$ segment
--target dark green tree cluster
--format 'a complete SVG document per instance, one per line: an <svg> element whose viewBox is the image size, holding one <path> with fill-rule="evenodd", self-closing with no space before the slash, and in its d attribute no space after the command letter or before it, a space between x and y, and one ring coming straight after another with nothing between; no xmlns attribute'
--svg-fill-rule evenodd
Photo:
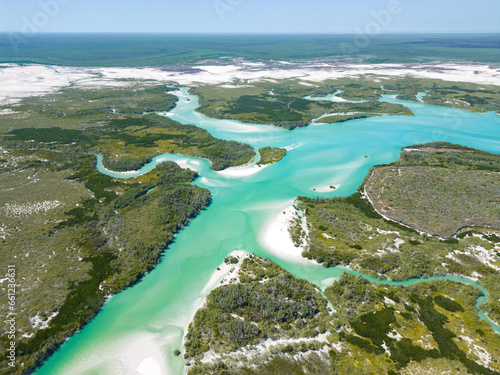
<svg viewBox="0 0 500 375"><path fill-rule="evenodd" d="M460 303L437 292L439 283L439 290L458 291L467 297L473 295L477 297L480 292L464 285L448 283L444 281L404 287L378 287L359 277L344 273L333 285L325 290L325 295L333 305L339 307L340 321L352 328L354 332L341 331L340 338L366 352L378 355L384 355L387 347L390 359L395 364L395 370L399 370L405 367L412 361L420 362L428 358L436 359L441 358L460 361L470 373L477 374L499 374L498 373L469 359L466 353L458 347L454 340L457 336L444 326L450 322L448 316L438 312L437 307L441 307L450 313L462 313L466 310ZM424 349L406 337L396 339L389 334L392 330L402 328L406 321L421 321L425 327L432 335L438 347L433 349ZM388 306L380 308L378 302L387 297L394 302L394 306ZM332 371L335 372L335 362L340 360L342 354L334 352L332 358L334 358ZM403 306L403 310L396 311L397 306ZM396 319L398 314L404 319ZM474 308L472 304L469 309Z"/></svg>
<svg viewBox="0 0 500 375"><path fill-rule="evenodd" d="M271 164L277 162L287 155L287 150L283 148L269 147L263 147L265 148L260 148L258 151L261 157L258 163L256 164L261 165Z"/></svg>
<svg viewBox="0 0 500 375"><path fill-rule="evenodd" d="M321 296L316 288L306 281L297 279L270 260L257 257L251 257L244 260L240 273L240 283L225 285L213 290L207 298L206 306L197 312L187 335L186 348L186 358L197 357L210 348L219 352L223 348L233 350L268 337L287 337L299 334L307 336L314 336L318 334L318 330L314 327L318 325L321 318L326 315L326 302Z"/></svg>

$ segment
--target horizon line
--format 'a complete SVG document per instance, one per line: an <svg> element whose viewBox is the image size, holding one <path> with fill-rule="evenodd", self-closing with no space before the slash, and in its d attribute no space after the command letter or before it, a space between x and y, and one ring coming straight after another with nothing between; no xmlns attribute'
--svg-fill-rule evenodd
<svg viewBox="0 0 500 375"><path fill-rule="evenodd" d="M198 36L209 35L271 35L294 36L331 36L354 35L358 35L358 33L352 32L310 32L305 33L295 32L179 32L171 31L165 32L161 31L157 32L138 31L134 32L130 32L120 31L116 32L110 31L54 31L52 32L40 32L36 35L49 35L60 34L73 35L77 34L82 35L100 35L104 34L109 35L194 35ZM389 32L382 32L376 35L373 35L373 37L388 35L459 35L486 34L491 35L500 34L500 30L498 31L411 31ZM4 31L0 30L0 34L22 34L22 31Z"/></svg>

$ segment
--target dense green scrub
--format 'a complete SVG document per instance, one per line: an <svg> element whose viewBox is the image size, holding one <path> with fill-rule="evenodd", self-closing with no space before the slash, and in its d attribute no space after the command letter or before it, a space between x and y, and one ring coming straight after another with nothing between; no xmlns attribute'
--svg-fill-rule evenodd
<svg viewBox="0 0 500 375"><path fill-rule="evenodd" d="M153 114L141 114L154 111L167 111L175 105L177 98L164 92L165 86L153 87L134 85L128 88L91 90L81 89L66 89L54 94L23 99L13 115L0 116L0 136L11 145L19 149L43 148L62 151L68 150L103 154L105 167L117 171L124 171L137 169L156 155L170 152L210 159L214 171L247 163L253 159L254 152L251 146L232 141L224 141L213 137L206 131L191 125L182 125L166 117Z"/></svg>
<svg viewBox="0 0 500 375"><path fill-rule="evenodd" d="M192 89L191 93L199 96L200 104L198 111L212 118L231 119L261 124L270 124L289 129L306 126L314 119L324 115L317 123L332 123L383 115L414 115L409 109L399 104L378 102L382 95L395 95L400 99L423 102L429 104L464 109L477 112L499 111L500 91L497 86L466 83L452 83L440 80L422 79L407 77L402 78L372 77L365 76L358 78L344 78L319 82L305 82L294 80L284 80L277 83L237 81L234 87L210 85L200 86ZM352 101L366 100L366 102L349 102L322 100L308 100L303 97L321 98L339 91L337 97ZM426 96L417 99L417 94L426 92Z"/></svg>
<svg viewBox="0 0 500 375"><path fill-rule="evenodd" d="M199 310L195 317L186 341L186 358L197 358L207 350L207 343L217 354L236 350L248 344L252 344L267 338L277 339L282 338L305 337L315 337L320 333L316 328L327 316L326 302L321 297L317 289L306 281L297 279L271 261L252 256L244 260L239 276L240 283L222 286L211 292L207 299L206 308ZM301 328L293 327L298 321Z"/></svg>
<svg viewBox="0 0 500 375"><path fill-rule="evenodd" d="M500 367L498 360L500 338L486 323L478 318L474 305L475 300L481 293L471 286L449 281L424 282L409 286L386 286L370 283L364 278L345 273L321 294L313 285L304 280L298 280L269 260L254 256L243 260L236 283L220 286L210 293L204 307L198 310L188 332L185 347L189 374L217 373L222 374L390 374L423 372L430 366L433 371L452 371L452 373L497 374Z"/></svg>
<svg viewBox="0 0 500 375"><path fill-rule="evenodd" d="M500 262L498 227L498 171L499 156L444 143L410 146L414 150L424 150L403 152L398 161L388 166L375 166L358 192L351 196L329 199L299 198L298 206L305 214L309 226L308 245L303 255L310 259L315 259L327 267L342 264L358 269L375 276L396 280L404 280L415 277L442 275L447 273L479 278L479 282L487 288L492 295L484 308L495 321L500 320L498 298L498 291L492 286L498 279L498 269ZM364 196L365 188L368 195L382 211L387 207L401 215L394 218L404 223L384 219ZM456 237L445 239L419 232L409 226L432 233L454 234L458 229L473 224L480 225L469 229L462 229ZM292 229L293 239L300 244L305 233ZM475 221L471 221L471 212L475 214ZM402 172L408 167L411 173ZM485 222L494 226L484 226ZM381 170L383 175L376 173Z"/></svg>
<svg viewBox="0 0 500 375"><path fill-rule="evenodd" d="M325 290L325 295L336 309L338 317L337 324L341 327L350 327L351 330L341 330L338 334L339 339L348 343L351 351L331 351L332 373L350 373L364 366L362 373L413 373L424 369L430 362L433 371L450 371L454 373L492 374L498 373L499 367L498 358L489 361L479 360L482 350L490 354L490 358L497 358L500 340L495 332L491 330L485 322L479 320L474 308L474 299L481 293L476 289L464 284L446 281L423 282L409 286L377 286L360 277L343 274L339 280Z"/></svg>
<svg viewBox="0 0 500 375"><path fill-rule="evenodd" d="M83 129L107 124L112 119L119 119L146 113L168 111L174 107L179 99L175 96L166 93L168 86L123 81L123 87L76 88L72 87L67 87L55 92L41 96L25 97L18 104L0 106L0 108L10 108L14 113L10 115L0 116L0 129L2 133L15 129L24 128L38 128L59 127L65 129Z"/></svg>
<svg viewBox="0 0 500 375"><path fill-rule="evenodd" d="M97 172L95 153L102 153L106 167L119 171L137 169L157 154L171 152L208 158L214 170L244 164L254 159L254 151L249 145L215 139L208 132L191 125L182 125L167 118L145 112L170 110L178 98L164 93L165 87L156 87L133 85L125 88L87 90L83 89L69 89L41 97L22 99L14 114L0 116L0 229L0 263L15 265L20 285L16 302L18 317L16 329L17 363L24 363L15 371L27 371L38 365L69 336L84 326L99 310L107 297L136 282L157 264L163 252L178 231L210 203L210 191L188 184L198 176L195 172L182 169L172 162L164 163L145 175L124 181L112 178ZM7 368L6 350L8 343L7 336L3 334L0 343L0 367ZM8 301L5 289L0 291L2 301ZM3 303L2 311L8 307ZM6 325L0 332L5 333Z"/></svg>
<svg viewBox="0 0 500 375"><path fill-rule="evenodd" d="M427 104L458 108L478 112L482 112L493 111L500 112L500 104L499 100L500 90L498 86L469 83L446 82L446 81L426 79L419 79L407 77L399 80L384 83L384 89L391 94L398 94L397 98L407 100L415 101L417 93L427 93L420 100Z"/></svg>
<svg viewBox="0 0 500 375"><path fill-rule="evenodd" d="M206 190L187 184L197 176L195 172L181 169L174 162L167 162L142 177L125 182L101 174L95 170L95 156L79 153L31 150L25 151L16 150L4 155L6 162L2 163L0 178L2 185L2 225L5 236L2 240L1 264L15 264L20 282L17 304L19 310L17 351L19 363L24 363L21 370L32 368L57 348L64 339L87 323L99 310L106 297L135 282L155 266L165 248L173 239L175 233L210 202L210 193ZM8 339L3 335L1 341L2 352L1 363L6 369L5 351ZM34 316L47 323L41 326L34 324ZM20 338L21 334L32 336ZM1 294L6 298L4 289Z"/></svg>
<svg viewBox="0 0 500 375"><path fill-rule="evenodd" d="M260 159L258 163L256 164L261 165L272 164L279 161L280 160L286 155L287 151L287 150L283 148L269 147L263 147L258 150L258 151L260 155Z"/></svg>
<svg viewBox="0 0 500 375"><path fill-rule="evenodd" d="M82 117L94 116L114 114L121 115L140 115L147 113L161 111L168 111L173 108L178 100L176 96L166 93L167 87L163 85L147 85L124 81L122 87L78 88L68 87L57 92L40 97L30 97L22 100L15 110L22 112L33 112L63 119L67 118L78 119Z"/></svg>
<svg viewBox="0 0 500 375"><path fill-rule="evenodd" d="M303 96L310 95L318 96L322 94L327 95L336 91L331 83L321 84L321 89L311 88L306 88L296 81L292 80L286 80L280 83L273 84L267 83L255 83L252 87L228 88L217 86L200 86L192 89L191 93L199 96L200 104L198 111L212 118L233 119L249 123L270 124L288 129L292 129L309 125L312 120L328 113L339 113L352 112L365 114L414 115L409 109L399 104L386 103L373 100L361 103L339 102L334 102L326 100L316 101L304 99ZM372 92L368 98L373 97ZM374 99L379 99L376 95Z"/></svg>
<svg viewBox="0 0 500 375"><path fill-rule="evenodd" d="M377 210L395 221L401 222L425 232L443 237L450 237L465 226L488 226L500 228L500 210L498 206L500 194L500 156L485 152L461 148L440 148L440 142L423 146L416 145L405 149L409 151L402 154L399 161L388 166L373 168L365 184L365 190Z"/></svg>

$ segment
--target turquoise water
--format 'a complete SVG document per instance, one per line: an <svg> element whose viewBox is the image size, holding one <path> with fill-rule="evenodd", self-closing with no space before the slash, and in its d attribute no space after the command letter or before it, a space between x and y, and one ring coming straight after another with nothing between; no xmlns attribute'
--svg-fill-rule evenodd
<svg viewBox="0 0 500 375"><path fill-rule="evenodd" d="M184 124L191 123L208 130L215 137L249 143L255 148L269 145L287 147L289 151L286 157L278 163L248 175L251 166L246 168L247 176L212 172L209 161L177 155L161 155L132 175L148 172L163 160L173 160L198 171L200 176L194 183L211 190L214 202L176 236L175 242L168 248L161 263L138 284L111 298L97 317L80 332L67 341L36 374L182 374L184 369L183 358L173 356L174 350L181 348L183 334L196 309L203 303L203 299L218 282L213 273L227 255L236 249L267 256L298 277L304 278L324 288L347 269L340 267L327 269L303 259L299 256L280 253L265 240L266 229L299 195L329 197L350 195L355 191L373 165L392 162L397 159L401 147L417 143L444 140L498 153L500 149L500 117L494 113L478 114L417 103L400 101L388 95L381 100L405 104L415 113L415 117L381 117L358 120L334 125L316 125L290 131L268 126L245 124L235 121L210 119L194 111L198 105L197 98L189 95L186 88L176 92L180 99L179 103L169 116ZM333 184L339 186L334 192L318 193L319 187ZM448 278L480 287L467 279L449 276ZM126 174L106 172L116 177L131 177ZM410 280L399 284L405 285L422 280Z"/></svg>

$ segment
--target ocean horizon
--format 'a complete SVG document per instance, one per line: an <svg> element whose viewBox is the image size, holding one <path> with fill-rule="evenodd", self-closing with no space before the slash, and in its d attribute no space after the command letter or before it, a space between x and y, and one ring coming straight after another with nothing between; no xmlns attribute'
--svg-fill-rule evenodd
<svg viewBox="0 0 500 375"><path fill-rule="evenodd" d="M434 61L478 62L493 64L500 62L500 33L458 34L382 34L378 35L360 34L194 34L132 33L128 34L108 33L49 33L29 34L0 32L0 63L35 64L93 67L126 67L159 66L181 64L187 65L209 60L240 58L252 61L280 61L343 60L353 63L422 63Z"/></svg>

